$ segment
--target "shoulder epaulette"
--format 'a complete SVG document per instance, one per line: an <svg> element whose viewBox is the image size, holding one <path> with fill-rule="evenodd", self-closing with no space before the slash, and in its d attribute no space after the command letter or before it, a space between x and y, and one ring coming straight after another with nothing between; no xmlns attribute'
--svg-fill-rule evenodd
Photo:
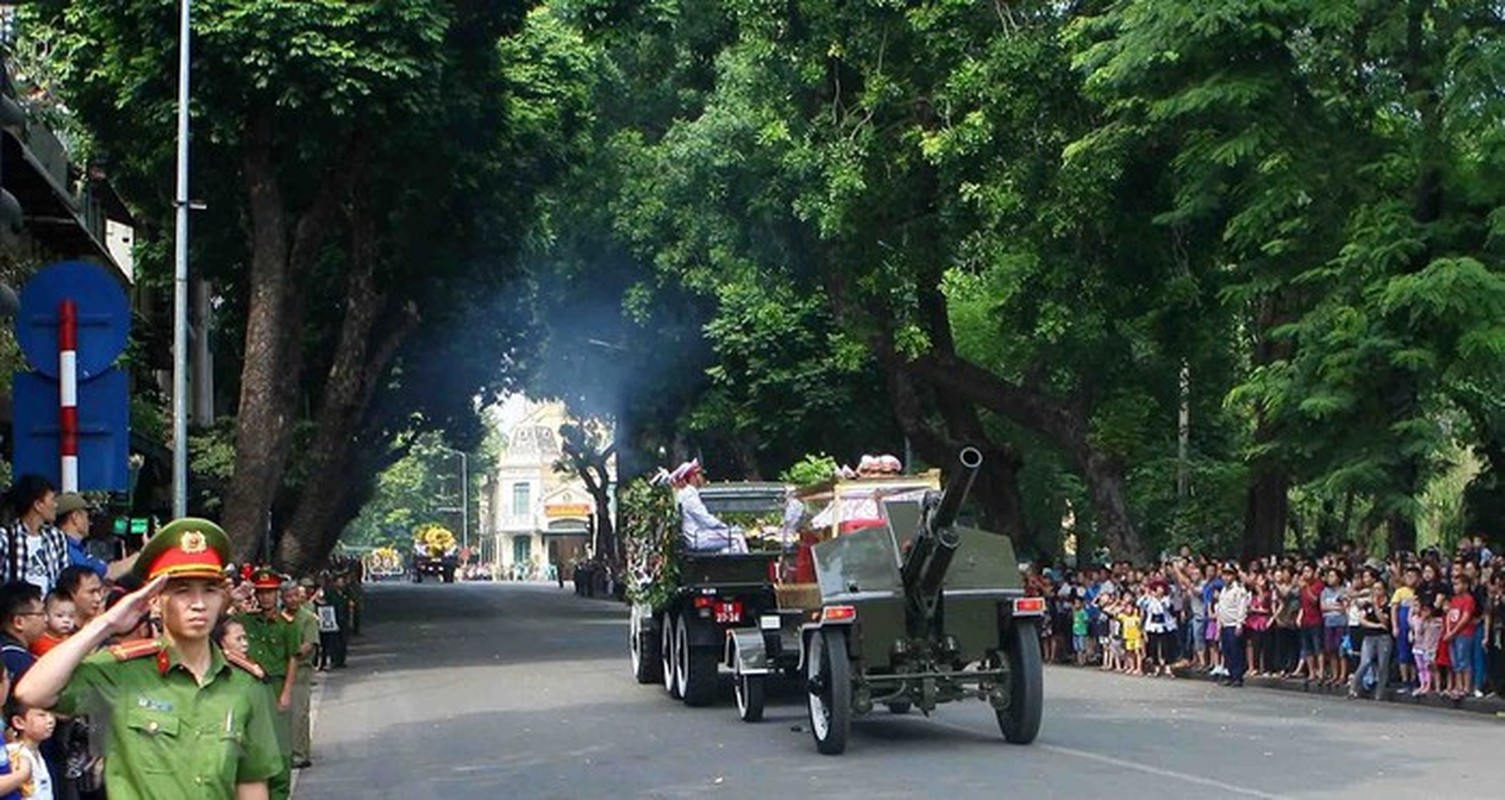
<svg viewBox="0 0 1505 800"><path fill-rule="evenodd" d="M126 641L107 648L116 661L126 661L157 654L162 648L162 644L157 640L144 638Z"/></svg>
<svg viewBox="0 0 1505 800"><path fill-rule="evenodd" d="M266 677L266 673L264 669L254 661L244 656L228 651L222 651L227 662L247 672L260 681Z"/></svg>

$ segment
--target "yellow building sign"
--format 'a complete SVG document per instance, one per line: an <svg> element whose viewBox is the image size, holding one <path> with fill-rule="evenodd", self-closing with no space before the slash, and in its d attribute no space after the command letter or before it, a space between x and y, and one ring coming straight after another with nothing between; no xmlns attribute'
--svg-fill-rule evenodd
<svg viewBox="0 0 1505 800"><path fill-rule="evenodd" d="M545 506L545 516L550 518L563 517L582 517L589 516L592 511L591 505L587 503L568 503L566 504L549 504Z"/></svg>

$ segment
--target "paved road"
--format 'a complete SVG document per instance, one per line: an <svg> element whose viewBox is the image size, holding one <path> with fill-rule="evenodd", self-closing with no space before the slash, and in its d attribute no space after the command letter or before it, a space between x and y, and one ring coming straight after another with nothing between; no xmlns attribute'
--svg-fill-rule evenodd
<svg viewBox="0 0 1505 800"><path fill-rule="evenodd" d="M935 717L874 715L857 721L845 756L816 755L799 695L788 692L772 700L764 723L740 723L729 699L710 709L689 709L630 679L625 650L625 609L545 585L384 585L368 590L369 626L352 651L351 667L327 679L317 713L315 766L300 775L295 800L366 798L818 797L829 798L985 797L1003 792L1032 798L1239 797L1500 797L1505 721L1473 715L1361 703L1255 689L1225 689L1201 682L1134 679L1066 668L1047 670L1045 727L1034 746L1002 744L991 711L980 703L943 706Z"/></svg>

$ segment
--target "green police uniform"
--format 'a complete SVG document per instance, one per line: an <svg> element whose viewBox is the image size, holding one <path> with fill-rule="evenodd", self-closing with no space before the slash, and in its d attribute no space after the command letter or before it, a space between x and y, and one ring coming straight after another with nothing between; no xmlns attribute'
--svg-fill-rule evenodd
<svg viewBox="0 0 1505 800"><path fill-rule="evenodd" d="M296 655L300 640L300 632L279 613L269 618L260 613L242 615L239 619L246 631L248 642L248 657L262 667L268 675L268 681L277 692L281 692L281 683L288 673L288 660Z"/></svg>
<svg viewBox="0 0 1505 800"><path fill-rule="evenodd" d="M281 757L282 769L269 780L269 793L274 800L289 797L291 785L292 746L290 713L276 707L288 670L288 662L297 652L297 629L278 613L268 616L261 613L241 615L239 619L245 629L248 643L248 656L266 671L265 690L274 708L274 727L278 751ZM259 588L274 588L262 586L265 576L259 575L253 579Z"/></svg>
<svg viewBox="0 0 1505 800"><path fill-rule="evenodd" d="M259 680L260 668L209 643L210 662L201 682L180 660L178 650L166 639L128 642L88 656L74 669L59 695L55 710L68 715L86 714L103 723L106 742L105 785L112 800L214 800L234 798L237 785L266 782L283 766L274 731L275 710ZM159 577L222 580L229 542L222 529L208 520L185 518L168 523L144 548L133 570L144 581Z"/></svg>
<svg viewBox="0 0 1505 800"><path fill-rule="evenodd" d="M62 693L55 710L66 715L89 714L108 723L104 780L111 800L201 800L234 797L236 784L266 781L283 769L273 727L274 710L265 691L249 669L235 665L217 646L212 646L212 660L203 685L178 662L176 651L164 642L148 640L114 647L88 657L80 664Z"/></svg>

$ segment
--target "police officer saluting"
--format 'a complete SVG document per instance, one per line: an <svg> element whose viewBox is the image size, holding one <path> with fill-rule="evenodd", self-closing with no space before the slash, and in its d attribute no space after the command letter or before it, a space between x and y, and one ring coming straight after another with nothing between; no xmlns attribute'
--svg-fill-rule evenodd
<svg viewBox="0 0 1505 800"><path fill-rule="evenodd" d="M43 656L14 688L19 702L68 714L90 714L107 722L105 785L111 800L230 798L257 800L268 797L267 780L281 769L270 696L254 676L255 664L223 651L211 641L210 632L229 604L224 567L230 544L222 529L205 519L183 518L166 525L143 549L133 571L148 582ZM159 610L165 629L160 638L129 641L95 653L110 636L135 629L153 608Z"/></svg>

